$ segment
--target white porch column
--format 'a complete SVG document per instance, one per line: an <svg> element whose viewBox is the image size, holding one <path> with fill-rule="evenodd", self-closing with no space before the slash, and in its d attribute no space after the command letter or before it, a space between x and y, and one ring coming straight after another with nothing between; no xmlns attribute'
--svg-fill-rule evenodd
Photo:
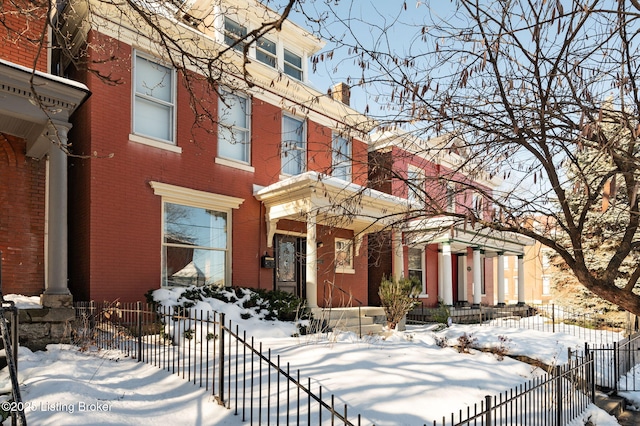
<svg viewBox="0 0 640 426"><path fill-rule="evenodd" d="M438 248L438 263L437 267L438 267L437 273L438 279L438 300L443 299L444 299L443 280L443 253L441 248Z"/></svg>
<svg viewBox="0 0 640 426"><path fill-rule="evenodd" d="M398 280L404 277L404 264L403 253L402 236L402 232L395 228L392 232L392 274L395 279Z"/></svg>
<svg viewBox="0 0 640 426"><path fill-rule="evenodd" d="M307 214L306 257L306 294L307 302L309 307L318 307L317 298L317 258L316 215L316 211L310 211Z"/></svg>
<svg viewBox="0 0 640 426"><path fill-rule="evenodd" d="M481 302L482 288L481 289L482 272L481 265L480 248L474 247L473 250L473 267L472 265L473 273L473 306L479 306Z"/></svg>
<svg viewBox="0 0 640 426"><path fill-rule="evenodd" d="M67 225L67 154L60 149L56 144L52 144L49 150L47 162L48 171L46 192L48 196L46 212L47 218L47 244L45 290L42 297L43 305L49 307L57 307L71 303L71 296L68 286L67 254L68 250L67 241L68 230ZM48 133L48 138L66 146L68 127L59 123L49 124Z"/></svg>
<svg viewBox="0 0 640 426"><path fill-rule="evenodd" d="M443 275L442 282L443 290L442 297L445 305L450 306L454 305L453 304L452 271L452 266L451 247L449 242L443 242L442 245L442 269Z"/></svg>
<svg viewBox="0 0 640 426"><path fill-rule="evenodd" d="M498 299L498 306L505 306L505 299L504 276L504 252L498 252L497 259L497 277Z"/></svg>
<svg viewBox="0 0 640 426"><path fill-rule="evenodd" d="M524 255L520 254L517 256L518 268L518 305L525 305L525 284L524 275L525 277L524 270Z"/></svg>
<svg viewBox="0 0 640 426"><path fill-rule="evenodd" d="M467 263L468 265L467 258L468 258L466 254L459 254L458 257L458 302L462 302L466 306L468 306L468 290L467 286L468 282Z"/></svg>

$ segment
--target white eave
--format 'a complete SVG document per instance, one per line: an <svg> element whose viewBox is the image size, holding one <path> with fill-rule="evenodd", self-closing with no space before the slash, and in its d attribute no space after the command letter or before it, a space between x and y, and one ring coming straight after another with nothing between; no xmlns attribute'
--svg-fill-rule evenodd
<svg viewBox="0 0 640 426"><path fill-rule="evenodd" d="M46 73L37 71L9 62L0 60L0 95L3 99L0 103L0 132L23 138L27 141L27 155L31 157L40 158L48 152L51 142L47 136L48 124L67 123L73 113L90 95L89 89L83 84Z"/></svg>
<svg viewBox="0 0 640 426"><path fill-rule="evenodd" d="M408 208L407 200L336 178L315 172L308 172L282 180L266 187L255 187L254 197L265 204L268 229L268 244L270 244L276 229L277 220L288 219L298 221L306 221L307 215L311 213L315 215L317 224L353 230L355 235L362 235L382 230L399 221Z"/></svg>
<svg viewBox="0 0 640 426"><path fill-rule="evenodd" d="M532 246L535 242L531 238L511 232L498 231L469 225L466 227L452 218L438 217L408 222L403 228L407 241L411 244L433 244L447 242L451 244L453 251L466 251L466 247L475 247L485 251L496 252L513 255L523 255L525 246Z"/></svg>

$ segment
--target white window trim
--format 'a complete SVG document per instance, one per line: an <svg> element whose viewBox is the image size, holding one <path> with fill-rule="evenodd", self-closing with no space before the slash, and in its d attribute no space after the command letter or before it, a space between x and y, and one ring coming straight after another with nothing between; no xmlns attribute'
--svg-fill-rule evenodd
<svg viewBox="0 0 640 426"><path fill-rule="evenodd" d="M129 141L132 142L165 150L170 151L176 153L182 153L182 148L178 146L170 144L167 142L163 142L149 137L136 134L129 134Z"/></svg>
<svg viewBox="0 0 640 426"><path fill-rule="evenodd" d="M234 168L253 173L255 172L255 167L242 162L237 161L220 157L215 157L215 163L221 165Z"/></svg>
<svg viewBox="0 0 640 426"><path fill-rule="evenodd" d="M283 112L281 122L281 138L280 142L281 146L280 153L280 180L284 179L304 173L308 170L308 138L307 119L305 118ZM283 134L282 130L285 116L302 122L303 126L303 131L302 131L304 142L304 166L299 174L293 175L286 173L282 170L283 149L282 145L283 141Z"/></svg>
<svg viewBox="0 0 640 426"><path fill-rule="evenodd" d="M355 268L354 261L355 261L353 240L342 238L335 238L334 243L334 255L336 264L335 271L336 273L351 274L355 274ZM349 247L349 251L350 261L351 267L339 267L337 264L338 242L342 242L347 243Z"/></svg>
<svg viewBox="0 0 640 426"><path fill-rule="evenodd" d="M349 153L342 153L346 155L346 159L348 163L348 168L347 179L348 183L353 181L353 167L352 163L353 153L353 140L349 137L344 135L336 131L332 131L332 171L331 173L334 177L334 169L338 164L334 162L335 158L334 156L336 153L334 144L337 139L343 139L346 143L349 148Z"/></svg>
<svg viewBox="0 0 640 426"><path fill-rule="evenodd" d="M233 227L232 222L232 209L238 209L245 199L240 198L211 193L154 181L150 181L149 183L155 194L161 197L162 206L161 211L161 247L164 247L164 230L165 228L164 219L165 204L168 203L178 204L192 207L208 209L226 213L227 217L227 241L225 273L225 283L232 284L232 255L233 251L232 242L233 241L232 234ZM162 281L162 269L160 272Z"/></svg>
<svg viewBox="0 0 640 426"><path fill-rule="evenodd" d="M130 125L131 133L128 140L150 146L166 149L173 152L181 153L182 149L178 147L177 138L177 74L175 68L169 64L164 63L160 59L136 49L134 49L132 55L133 61L132 68L131 113L131 121ZM162 66L171 69L172 86L171 90L172 94L172 126L171 130L172 136L172 140L166 140L155 138L151 136L135 133L135 114L136 92L136 61L138 56ZM168 147L173 147L178 149L172 149Z"/></svg>
<svg viewBox="0 0 640 426"><path fill-rule="evenodd" d="M297 51L294 47L292 50L291 46L283 46L282 51L282 70L283 74L297 81L306 82L306 71L305 66L306 62L304 53ZM300 68L290 63L285 61L285 55L284 50L288 51L292 54L300 57L301 63ZM293 68L300 71L302 77L299 79L286 73L285 70L285 64L287 64Z"/></svg>
<svg viewBox="0 0 640 426"><path fill-rule="evenodd" d="M426 271L425 248L426 247L410 247L410 249L417 249L421 251L421 276L422 286L421 293L417 296L420 298L428 298L429 296L427 292ZM407 272L409 269L407 265Z"/></svg>
<svg viewBox="0 0 640 426"><path fill-rule="evenodd" d="M426 176L425 171L421 168L412 165L408 165L407 174L407 178L409 178L409 174L414 173L418 176L418 178L421 182L423 192L425 190L424 186L426 182ZM407 184L407 200L411 202L410 194L414 193L418 200L411 203L416 207L424 207L424 200L420 199L418 194L415 194L411 187L414 183L412 181L410 186L408 181Z"/></svg>
<svg viewBox="0 0 640 426"><path fill-rule="evenodd" d="M248 133L248 161L244 161L226 157L220 155L220 140L218 137L218 143L216 155L216 163L230 166L249 171L256 171L251 165L252 153L252 121L251 123L252 115L252 106L251 97L240 94L233 93L229 90L223 88L222 92L245 99L247 108L245 112L246 116L247 127L241 129L246 129ZM219 97L218 102L218 112L220 109L220 103L223 101ZM218 129L222 124L218 122ZM222 162L218 162L218 160L226 160ZM254 170L248 170L248 168L252 169ZM220 117L218 117L218 118L220 122ZM234 128L237 126L231 126ZM220 133L218 130L218 136Z"/></svg>

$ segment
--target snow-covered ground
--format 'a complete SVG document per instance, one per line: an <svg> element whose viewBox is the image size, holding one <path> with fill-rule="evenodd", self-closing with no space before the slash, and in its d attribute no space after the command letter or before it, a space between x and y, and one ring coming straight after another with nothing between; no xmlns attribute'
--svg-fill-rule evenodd
<svg viewBox="0 0 640 426"><path fill-rule="evenodd" d="M363 424L390 425L422 425L479 402L487 395L499 394L540 374L540 370L507 357L501 360L494 354L472 350L470 354L459 353L453 348L440 346L444 340L452 342L465 333L473 337L479 347L494 347L501 344L509 354L526 355L552 365L567 362L567 348L583 348L585 341L571 335L476 325L456 325L435 333L432 326L409 326L407 331L390 333L385 339L369 337L361 339L350 333L282 337L291 331L291 324L268 321L261 327L248 323L265 348L271 348L273 356L280 355L282 363L289 362L292 369L300 369L302 377L311 377L313 383L323 386L323 394L335 394L338 402L348 404L350 413L362 413ZM20 347L19 360L21 390L28 423L35 425L85 424L100 425L150 425L165 424L188 425L242 425L241 418L216 403L211 393L163 370L131 360L114 351L81 351L69 345L51 345L46 352L33 352ZM584 417L599 426L618 425L616 419L592 405ZM212 302L215 308L235 317L238 308ZM5 369L0 374L0 384L8 391L8 373ZM626 393L627 397L635 398L640 402L639 393ZM584 425L579 420L570 426Z"/></svg>

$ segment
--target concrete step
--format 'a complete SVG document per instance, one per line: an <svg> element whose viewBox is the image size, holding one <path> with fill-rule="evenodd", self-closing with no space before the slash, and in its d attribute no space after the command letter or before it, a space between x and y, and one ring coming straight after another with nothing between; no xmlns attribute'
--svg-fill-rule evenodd
<svg viewBox="0 0 640 426"><path fill-rule="evenodd" d="M381 333L384 327L380 324L369 324L367 325L362 325L361 328L357 326L339 327L335 327L333 330L334 333L339 332L352 332L361 337L369 335L377 335Z"/></svg>
<svg viewBox="0 0 640 426"><path fill-rule="evenodd" d="M368 335L381 333L386 322L386 316L382 307L368 307L313 308L312 312L316 325L316 329L321 332L332 331L353 332L360 335Z"/></svg>

